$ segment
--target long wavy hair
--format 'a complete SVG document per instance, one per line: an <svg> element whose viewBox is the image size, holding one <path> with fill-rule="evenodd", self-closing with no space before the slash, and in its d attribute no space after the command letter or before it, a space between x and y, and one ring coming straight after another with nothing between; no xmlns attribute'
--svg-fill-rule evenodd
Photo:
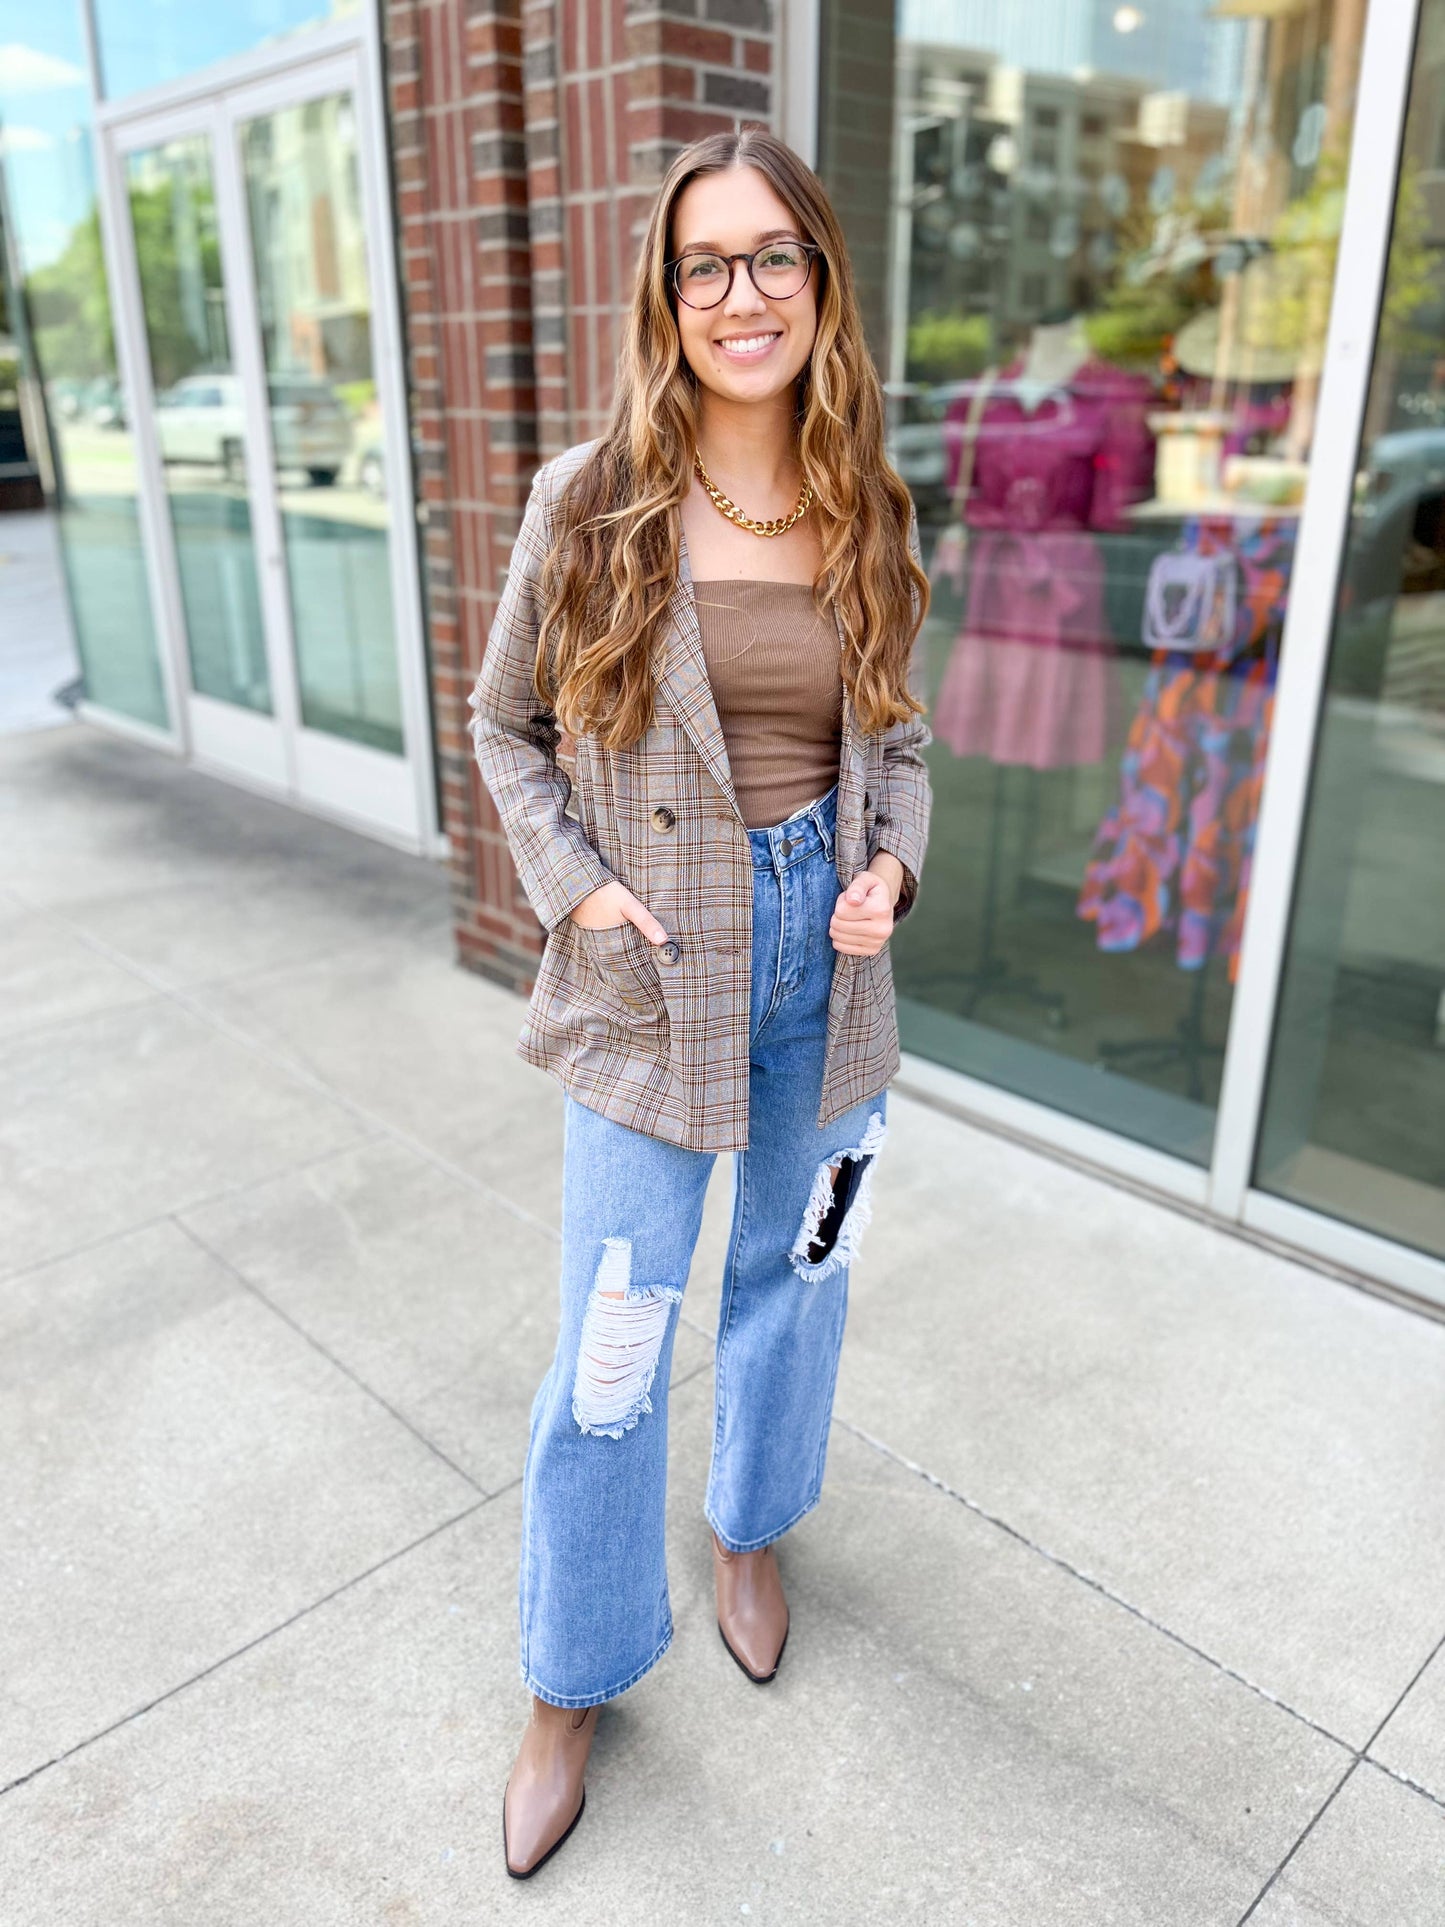
<svg viewBox="0 0 1445 1927"><path fill-rule="evenodd" d="M679 152L663 181L645 233L608 429L557 498L554 538L539 581L541 616L534 680L537 695L563 729L619 750L636 742L652 723L655 682L680 566L680 505L690 486L699 417L699 384L682 351L667 263L677 198L693 179L740 165L758 169L790 210L804 239L818 243L816 342L795 386L796 457L814 489L823 560L813 585L814 607L824 617L836 608L843 637L842 672L861 730L877 732L924 709L907 685L911 648L928 606L929 584L908 545L911 497L884 452L883 391L865 341L843 234L820 179L787 145L765 130L751 127L701 138Z"/></svg>

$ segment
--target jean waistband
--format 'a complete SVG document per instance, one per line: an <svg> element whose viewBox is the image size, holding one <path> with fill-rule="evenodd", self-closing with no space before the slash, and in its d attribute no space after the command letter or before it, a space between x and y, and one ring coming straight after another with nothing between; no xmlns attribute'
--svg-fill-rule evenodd
<svg viewBox="0 0 1445 1927"><path fill-rule="evenodd" d="M831 863L834 853L836 825L837 783L828 792L777 825L748 830L755 870L772 870L778 872L821 852Z"/></svg>

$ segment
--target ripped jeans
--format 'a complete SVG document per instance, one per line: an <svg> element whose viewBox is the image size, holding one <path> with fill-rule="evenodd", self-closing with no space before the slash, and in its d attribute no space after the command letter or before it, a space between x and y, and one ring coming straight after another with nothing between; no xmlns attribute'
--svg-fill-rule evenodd
<svg viewBox="0 0 1445 1927"><path fill-rule="evenodd" d="M673 1636L665 1554L668 1386L677 1320L715 1153L691 1151L616 1123L566 1097L560 1332L554 1360L534 1399L523 1484L520 1613L522 1680L535 1695L558 1706L583 1707L621 1694L661 1659ZM716 1342L713 1447L703 1513L726 1547L749 1552L776 1540L819 1502L847 1302L849 1266L868 1215L873 1159L885 1136L886 1091L817 1128L834 949L827 928L840 890L834 864L836 788L781 825L749 831L754 867L748 1150L734 1154L733 1209Z"/></svg>

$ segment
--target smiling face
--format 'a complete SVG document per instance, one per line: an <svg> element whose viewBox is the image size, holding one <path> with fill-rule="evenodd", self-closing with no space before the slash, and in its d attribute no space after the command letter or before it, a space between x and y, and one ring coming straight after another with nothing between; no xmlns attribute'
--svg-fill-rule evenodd
<svg viewBox="0 0 1445 1927"><path fill-rule="evenodd" d="M739 402L764 402L791 391L812 350L817 327L817 259L801 291L781 299L760 294L742 262L733 263L731 285L725 297L712 308L696 308L678 300L675 310L682 352L701 386L720 397ZM696 178L680 193L673 209L670 258L702 248L725 256L765 249L754 264L763 278L769 264L766 243L809 240L765 176L753 167L741 166ZM683 282L689 293L707 278L701 273L697 283ZM708 292L721 283L715 274Z"/></svg>

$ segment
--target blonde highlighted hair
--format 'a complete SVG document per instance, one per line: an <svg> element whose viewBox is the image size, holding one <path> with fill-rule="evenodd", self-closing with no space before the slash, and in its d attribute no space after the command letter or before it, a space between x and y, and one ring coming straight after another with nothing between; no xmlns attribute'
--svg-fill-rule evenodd
<svg viewBox="0 0 1445 1927"><path fill-rule="evenodd" d="M928 605L928 581L908 547L911 500L906 485L884 455L883 391L867 348L841 229L819 178L789 147L766 130L750 127L697 140L678 154L663 181L645 235L608 428L557 499L554 540L539 581L542 610L534 678L537 695L567 732L593 735L611 749L633 745L650 726L669 603L680 569L679 507L691 484L699 411L698 381L683 356L667 270L674 208L683 189L697 177L740 166L757 168L789 208L803 238L818 244L816 340L796 387L796 456L813 488L823 559L812 588L820 615L836 607L843 636L842 671L861 729L872 734L922 711L907 684L911 647Z"/></svg>

